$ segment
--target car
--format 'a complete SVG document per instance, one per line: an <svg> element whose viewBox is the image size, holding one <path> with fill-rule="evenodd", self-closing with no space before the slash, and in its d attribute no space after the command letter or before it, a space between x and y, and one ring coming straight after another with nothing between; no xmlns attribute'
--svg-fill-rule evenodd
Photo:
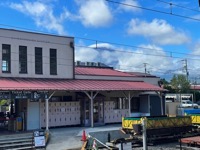
<svg viewBox="0 0 200 150"><path fill-rule="evenodd" d="M195 102L200 106L200 101Z"/></svg>
<svg viewBox="0 0 200 150"><path fill-rule="evenodd" d="M194 103L190 100L182 100L181 103L181 107L185 107L183 108L188 107L198 108L198 104Z"/></svg>

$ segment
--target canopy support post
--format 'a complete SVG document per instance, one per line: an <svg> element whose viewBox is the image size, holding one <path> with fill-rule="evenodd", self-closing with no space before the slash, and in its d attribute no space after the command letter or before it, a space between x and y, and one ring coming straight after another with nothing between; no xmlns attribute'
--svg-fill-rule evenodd
<svg viewBox="0 0 200 150"><path fill-rule="evenodd" d="M129 108L129 117L131 117L131 99L132 99L134 95L133 93L132 96L130 91L128 91L128 96L123 90L123 95L124 95L127 100L128 98L128 102L129 106L128 104Z"/></svg>
<svg viewBox="0 0 200 150"><path fill-rule="evenodd" d="M92 129L94 126L94 122L93 117L94 119L93 114L94 113L93 110L94 112L93 108L94 106L93 105L94 99L97 95L99 92L97 91L94 95L94 91L91 91L91 93L87 92L89 91L84 91L84 92L88 97L91 101L91 107L90 105L91 113L91 125Z"/></svg>
<svg viewBox="0 0 200 150"><path fill-rule="evenodd" d="M45 99L45 103L46 117L46 132L50 131L49 130L49 99L54 95L55 91L53 91L53 93L48 97L46 94Z"/></svg>
<svg viewBox="0 0 200 150"><path fill-rule="evenodd" d="M158 95L160 99L161 103L161 114L164 115L163 107L163 103L162 92L157 92L156 90L156 92Z"/></svg>

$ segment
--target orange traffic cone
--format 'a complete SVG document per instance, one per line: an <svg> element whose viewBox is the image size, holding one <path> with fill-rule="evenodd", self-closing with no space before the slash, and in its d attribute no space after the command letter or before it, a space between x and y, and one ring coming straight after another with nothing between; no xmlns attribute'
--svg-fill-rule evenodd
<svg viewBox="0 0 200 150"><path fill-rule="evenodd" d="M80 140L85 142L87 139L86 135L85 130L83 130L82 139Z"/></svg>

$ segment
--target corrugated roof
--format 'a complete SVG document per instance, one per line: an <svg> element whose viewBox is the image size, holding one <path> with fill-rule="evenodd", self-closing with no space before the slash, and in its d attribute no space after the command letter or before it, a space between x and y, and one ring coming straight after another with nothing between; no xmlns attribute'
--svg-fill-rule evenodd
<svg viewBox="0 0 200 150"><path fill-rule="evenodd" d="M123 81L116 81L96 80L77 80L57 79L47 79L27 78L0 78L0 90L5 90L3 91L10 90L57 90L78 91L124 91L128 90L141 91L162 91L163 89L157 86L147 83L143 82Z"/></svg>
<svg viewBox="0 0 200 150"><path fill-rule="evenodd" d="M103 76L119 76L123 77L121 76L126 77L135 77L135 75L119 71L109 68L103 68L87 67L75 67L75 74L78 75L88 75Z"/></svg>
<svg viewBox="0 0 200 150"><path fill-rule="evenodd" d="M148 74L149 73L144 74L146 73L136 72L125 72L130 74L133 75L134 75L138 77L150 77L159 78L154 75Z"/></svg>
<svg viewBox="0 0 200 150"><path fill-rule="evenodd" d="M190 89L195 90L200 90L200 85L192 85L191 84Z"/></svg>

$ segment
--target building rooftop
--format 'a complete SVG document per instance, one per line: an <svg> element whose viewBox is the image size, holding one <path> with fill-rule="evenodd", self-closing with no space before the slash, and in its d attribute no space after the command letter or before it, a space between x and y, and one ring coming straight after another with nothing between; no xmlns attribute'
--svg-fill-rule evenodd
<svg viewBox="0 0 200 150"><path fill-rule="evenodd" d="M125 72L118 71L111 68L106 68L90 67L75 67L75 74L78 75L85 75L100 76L114 76L129 77L137 77L134 74L130 74Z"/></svg>
<svg viewBox="0 0 200 150"><path fill-rule="evenodd" d="M99 80L77 80L57 79L53 79L23 78L0 78L0 90L4 91L15 90L23 90L27 91L42 90L51 90L56 91L61 90L66 91L64 90L71 91L124 91L128 90L141 91L161 91L165 90L159 87L148 83L137 81L138 82L130 81L119 81Z"/></svg>

